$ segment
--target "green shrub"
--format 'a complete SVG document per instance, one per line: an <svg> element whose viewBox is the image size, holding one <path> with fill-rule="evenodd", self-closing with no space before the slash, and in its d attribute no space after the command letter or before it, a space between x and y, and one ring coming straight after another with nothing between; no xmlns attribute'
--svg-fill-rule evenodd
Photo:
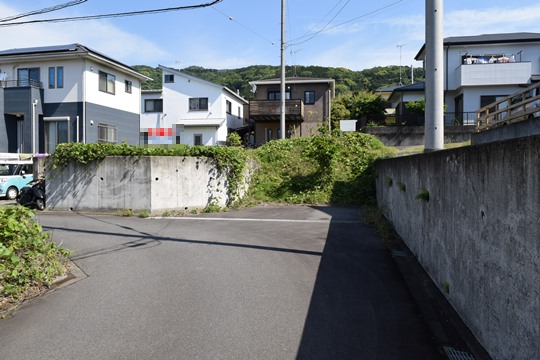
<svg viewBox="0 0 540 360"><path fill-rule="evenodd" d="M24 299L26 290L31 286L37 286L50 285L56 277L66 272L65 261L70 252L58 246L50 240L49 234L44 232L42 228L34 219L35 215L33 211L21 206L8 206L0 209L0 299L5 298Z"/></svg>
<svg viewBox="0 0 540 360"><path fill-rule="evenodd" d="M271 201L301 204L313 204L328 203L344 205L352 205L371 204L375 202L375 181L374 160L391 155L389 149L373 136L360 133L344 133L334 130L331 135L320 135L307 138L295 138L269 142L253 151L259 167L253 177L248 197L243 201L251 203Z"/></svg>
<svg viewBox="0 0 540 360"><path fill-rule="evenodd" d="M235 132L232 132L228 134L226 142L228 146L242 146L242 140L239 134Z"/></svg>
<svg viewBox="0 0 540 360"><path fill-rule="evenodd" d="M144 218L144 219L149 217L150 216L150 212L147 210L141 210L140 212L139 210L138 217L140 218Z"/></svg>

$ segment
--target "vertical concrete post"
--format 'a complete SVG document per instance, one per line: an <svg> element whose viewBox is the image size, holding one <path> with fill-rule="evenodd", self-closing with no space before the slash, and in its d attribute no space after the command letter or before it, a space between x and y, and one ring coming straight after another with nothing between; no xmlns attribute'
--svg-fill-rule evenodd
<svg viewBox="0 0 540 360"><path fill-rule="evenodd" d="M425 151L430 151L439 150L444 148L444 70L443 47L443 0L426 0L426 27L425 31L426 43L425 78L426 83L425 102Z"/></svg>
<svg viewBox="0 0 540 360"><path fill-rule="evenodd" d="M286 79L285 72L286 67L285 56L285 51L286 47L285 40L285 18L286 0L281 0L281 77L280 92L281 96L280 127L281 132L280 137L281 139L285 139L286 130L285 129L286 107L286 90L285 83Z"/></svg>

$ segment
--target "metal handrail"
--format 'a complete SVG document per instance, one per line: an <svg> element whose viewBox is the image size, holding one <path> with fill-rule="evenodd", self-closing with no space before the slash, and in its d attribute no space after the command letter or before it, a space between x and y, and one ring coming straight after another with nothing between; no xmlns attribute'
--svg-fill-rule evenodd
<svg viewBox="0 0 540 360"><path fill-rule="evenodd" d="M510 95L477 110L476 115L477 119L476 124L477 131L482 131L490 128L508 124L525 120L531 117L535 117L540 114L540 83L536 83L521 91Z"/></svg>
<svg viewBox="0 0 540 360"><path fill-rule="evenodd" d="M24 87L44 88L43 87L43 83L39 81L30 79L28 80L6 80L0 81L0 87L3 88Z"/></svg>

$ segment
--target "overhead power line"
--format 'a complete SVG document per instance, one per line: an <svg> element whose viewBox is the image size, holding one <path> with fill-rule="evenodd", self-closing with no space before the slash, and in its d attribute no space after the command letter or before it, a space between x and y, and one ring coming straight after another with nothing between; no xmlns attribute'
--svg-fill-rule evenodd
<svg viewBox="0 0 540 360"><path fill-rule="evenodd" d="M315 37L326 29L330 24L344 9L348 4L351 0L347 0L336 13L331 18L324 26L315 32L309 33L309 32L298 38L295 40L303 39L307 37L309 37L307 39L301 42L295 44L293 45L298 45L306 42L310 40ZM340 5L343 0L340 0L334 7L331 11L331 12L326 15L325 18Z"/></svg>
<svg viewBox="0 0 540 360"><path fill-rule="evenodd" d="M212 6L222 1L223 0L215 0L210 2L201 4L191 5L176 7L165 8L146 10L128 12L105 14L85 16L60 18L46 19L33 20L18 22L14 22L0 23L0 27L4 27L22 25L41 23L56 23L60 22L83 21L110 18L134 16L150 14L154 14L177 11L190 10Z"/></svg>
<svg viewBox="0 0 540 360"><path fill-rule="evenodd" d="M87 1L88 0L76 0L65 3L59 4L54 6L21 14L8 17L0 19L0 22L7 22L30 16L39 15L59 10L69 7L78 5Z"/></svg>
<svg viewBox="0 0 540 360"><path fill-rule="evenodd" d="M228 15L217 8L213 6L212 5L212 9L223 15L225 17L230 21L234 22L264 40L272 45L276 45L273 41L266 38L262 35L254 30L239 22L232 16Z"/></svg>
<svg viewBox="0 0 540 360"><path fill-rule="evenodd" d="M330 30L360 19L379 12L391 7L403 1L404 0L399 0L379 8L372 11L351 19L335 25L328 28L329 22L324 27L317 31L289 41L289 45L299 45L309 41L320 34L320 33L325 32ZM334 16L330 22L335 18Z"/></svg>

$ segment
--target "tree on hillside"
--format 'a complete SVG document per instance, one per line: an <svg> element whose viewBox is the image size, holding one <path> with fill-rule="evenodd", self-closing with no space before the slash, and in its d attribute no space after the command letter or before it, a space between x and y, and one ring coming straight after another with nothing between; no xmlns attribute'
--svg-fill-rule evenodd
<svg viewBox="0 0 540 360"><path fill-rule="evenodd" d="M340 67L304 66L286 66L286 77L303 77L326 78L334 79L336 83L336 95L351 93L355 91L374 91L378 88L398 84L400 68L396 66L377 67L360 71L355 71ZM254 98L249 82L257 80L270 79L276 79L280 77L280 67L268 65L255 65L237 69L208 69L197 66L192 66L179 70L186 73L220 85L225 86L234 91L239 91L241 96L249 100ZM140 72L154 79L154 82L143 82L143 90L161 88L161 71L157 68L140 65L134 67ZM402 66L402 82L405 86L410 83L410 76L411 68ZM423 68L414 68L415 81L422 81L424 77Z"/></svg>
<svg viewBox="0 0 540 360"><path fill-rule="evenodd" d="M371 121L382 121L385 117L385 110L386 104L385 100L378 95L368 91L363 90L341 95L334 100L332 104L331 118L334 127L339 127L339 120L350 119L354 119L359 120L363 118L366 118Z"/></svg>
<svg viewBox="0 0 540 360"><path fill-rule="evenodd" d="M157 68L153 68L149 66L143 65L136 65L132 67L138 71L138 72L151 78L151 81L144 81L142 84L142 90L156 90L162 88L162 73L161 69Z"/></svg>

